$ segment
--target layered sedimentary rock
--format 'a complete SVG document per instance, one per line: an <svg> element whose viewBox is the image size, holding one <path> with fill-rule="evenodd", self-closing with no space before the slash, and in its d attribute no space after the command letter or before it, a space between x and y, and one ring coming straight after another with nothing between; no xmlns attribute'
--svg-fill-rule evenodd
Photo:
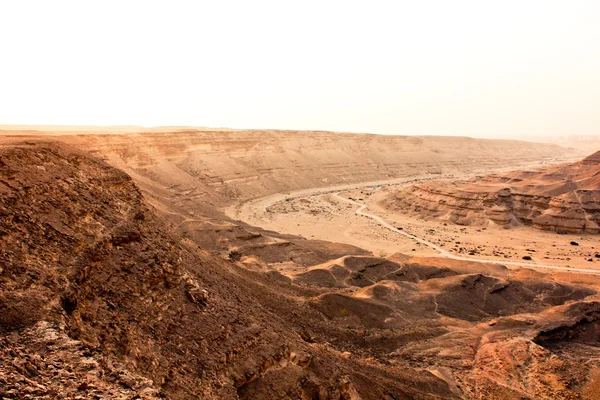
<svg viewBox="0 0 600 400"><path fill-rule="evenodd" d="M572 159L576 152L555 145L503 140L490 140L461 137L405 136L336 133L315 131L241 130L237 131L189 129L180 131L148 132L135 132L123 134L95 134L92 130L83 135L53 133L53 137L102 156L113 165L129 173L144 190L169 190L169 195L181 197L182 201L222 205L236 201L294 190L384 180L409 176L433 174L454 174L535 162Z"/></svg>
<svg viewBox="0 0 600 400"><path fill-rule="evenodd" d="M490 222L500 225L507 226L520 224L532 226L539 229L579 233L599 233L600 222L600 153L595 153L580 162L502 175L490 175L466 181L436 181L414 185L392 194L382 203L387 207L404 212L414 213L427 218L439 218L463 225L484 225Z"/></svg>

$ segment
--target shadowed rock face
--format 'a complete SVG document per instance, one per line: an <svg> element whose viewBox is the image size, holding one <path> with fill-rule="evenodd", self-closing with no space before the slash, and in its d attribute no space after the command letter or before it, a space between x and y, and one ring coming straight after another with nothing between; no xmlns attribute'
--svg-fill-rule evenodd
<svg viewBox="0 0 600 400"><path fill-rule="evenodd" d="M397 254L388 258L375 257L356 247L306 239L261 230L226 218L208 207L184 221L172 217L173 225L147 203L147 198L158 206L176 203L169 196L144 197L131 177L99 160L59 144L18 145L0 149L0 397L47 396L114 398L313 399L575 398L596 383L594 360L599 303L593 299L600 282L591 277L576 283L531 271L441 259L415 258Z"/></svg>
<svg viewBox="0 0 600 400"><path fill-rule="evenodd" d="M596 302L594 303L577 303L566 308L563 319L548 324L538 333L534 339L536 343L548 348L558 348L579 343L595 347L600 348L600 304Z"/></svg>
<svg viewBox="0 0 600 400"><path fill-rule="evenodd" d="M492 175L468 181L448 182L435 182L413 185L394 194L384 202L387 207L414 213L427 218L433 216L445 219L461 225L483 225L490 221L496 224L505 226L519 224L530 225L538 229L579 233L598 233L600 224L600 151L577 163L545 168L534 171L518 172L505 175Z"/></svg>
<svg viewBox="0 0 600 400"><path fill-rule="evenodd" d="M451 317L474 321L480 320L489 317L505 316L519 313L536 312L553 305L559 305L571 300L581 300L595 293L593 290L535 280L527 280L521 281L509 279L500 279L479 274L466 276L459 281L449 285L437 296L438 309L440 313Z"/></svg>

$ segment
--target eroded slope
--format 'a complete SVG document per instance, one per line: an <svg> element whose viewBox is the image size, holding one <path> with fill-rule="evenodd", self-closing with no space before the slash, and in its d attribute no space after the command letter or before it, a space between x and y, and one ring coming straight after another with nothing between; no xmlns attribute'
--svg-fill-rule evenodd
<svg viewBox="0 0 600 400"><path fill-rule="evenodd" d="M592 155L577 163L543 168L538 170L517 172L501 175L490 175L467 181L444 181L430 182L414 185L392 194L382 203L389 209L418 214L423 217L446 220L463 225L485 225L490 221L499 226L522 225L530 225L538 229L578 233L598 233L600 224L600 152Z"/></svg>
<svg viewBox="0 0 600 400"><path fill-rule="evenodd" d="M445 383L429 373L408 368L389 367L379 363L361 365L360 360L347 360L322 345L306 343L296 332L301 324L289 321L294 309L303 309L298 299L307 294L239 267L173 234L168 224L148 207L136 186L128 176L102 162L57 144L15 146L1 150L0 157L0 344L1 395L6 398L21 398L26 394L40 398L72 397L123 398L267 398L359 398L407 397L422 398L456 398Z"/></svg>
<svg viewBox="0 0 600 400"><path fill-rule="evenodd" d="M57 393L104 398L266 398L378 399L511 398L559 399L583 397L599 384L598 348L598 318L600 307L596 293L600 283L596 277L558 276L477 263L397 255L387 258L375 257L356 247L312 240L261 230L226 218L207 205L195 207L176 201L170 190L150 192L151 184L138 173L149 199L174 225L158 214L127 175L98 160L58 144L23 144L2 149L0 156L0 253L1 264L0 279L0 375L4 397L17 398L23 393L54 399Z"/></svg>

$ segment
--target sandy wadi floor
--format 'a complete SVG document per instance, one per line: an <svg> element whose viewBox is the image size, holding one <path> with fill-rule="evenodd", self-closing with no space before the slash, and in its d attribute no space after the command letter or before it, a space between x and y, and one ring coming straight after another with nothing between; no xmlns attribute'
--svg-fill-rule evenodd
<svg viewBox="0 0 600 400"><path fill-rule="evenodd" d="M248 203L237 209L237 217L255 225L268 229L303 236L307 238L341 242L367 249L376 255L384 257L397 252L420 256L439 256L439 252L423 244L387 229L371 219L356 214L357 206L341 201L335 194L366 205L368 210L394 226L434 244L455 255L476 259L496 260L500 263L507 262L518 262L600 270L600 244L597 236L586 234L560 234L537 230L527 227L516 227L508 229L490 224L486 227L467 227L441 221L426 220L387 209L379 204L389 195L390 188L394 189L410 184L406 182L392 185L375 185L353 190L311 194L301 194L291 197L279 196L271 197ZM432 179L424 177L415 180Z"/></svg>
<svg viewBox="0 0 600 400"><path fill-rule="evenodd" d="M375 222L355 214L357 207L342 201L335 197L336 193L350 194L363 192L371 193L375 187L382 187L386 185L404 185L433 178L429 175L416 178L374 183L356 191L344 191L344 187L334 187L318 191L302 191L291 194L281 194L258 199L229 209L225 212L233 217L262 228L302 236L307 238L340 242L363 248L383 257L397 252L410 253L415 249L416 254L426 256L436 256L437 252L424 246L416 246L415 242L382 228Z"/></svg>

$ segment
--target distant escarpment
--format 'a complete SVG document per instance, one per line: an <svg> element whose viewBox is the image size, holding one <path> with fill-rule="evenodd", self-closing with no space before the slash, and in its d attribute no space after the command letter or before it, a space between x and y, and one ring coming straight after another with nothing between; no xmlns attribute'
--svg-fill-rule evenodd
<svg viewBox="0 0 600 400"><path fill-rule="evenodd" d="M189 129L177 131L117 134L95 134L91 131L84 135L79 135L54 133L56 138L103 157L111 164L129 173L145 192L161 190L169 196L190 202L221 206L225 204L288 191L386 180L417 175L448 175L543 162L569 161L581 153L555 145L524 142L512 140L490 140L461 137L407 136L339 133L319 131L245 130L229 131L225 130Z"/></svg>
<svg viewBox="0 0 600 400"><path fill-rule="evenodd" d="M519 225L529 225L538 229L576 233L599 233L600 219L600 151L579 162L544 168L533 171L523 171L500 175L490 175L466 181L434 181L410 186L392 194L381 203L388 208L416 214L422 217L444 219L460 225L483 225L492 223L504 226Z"/></svg>

